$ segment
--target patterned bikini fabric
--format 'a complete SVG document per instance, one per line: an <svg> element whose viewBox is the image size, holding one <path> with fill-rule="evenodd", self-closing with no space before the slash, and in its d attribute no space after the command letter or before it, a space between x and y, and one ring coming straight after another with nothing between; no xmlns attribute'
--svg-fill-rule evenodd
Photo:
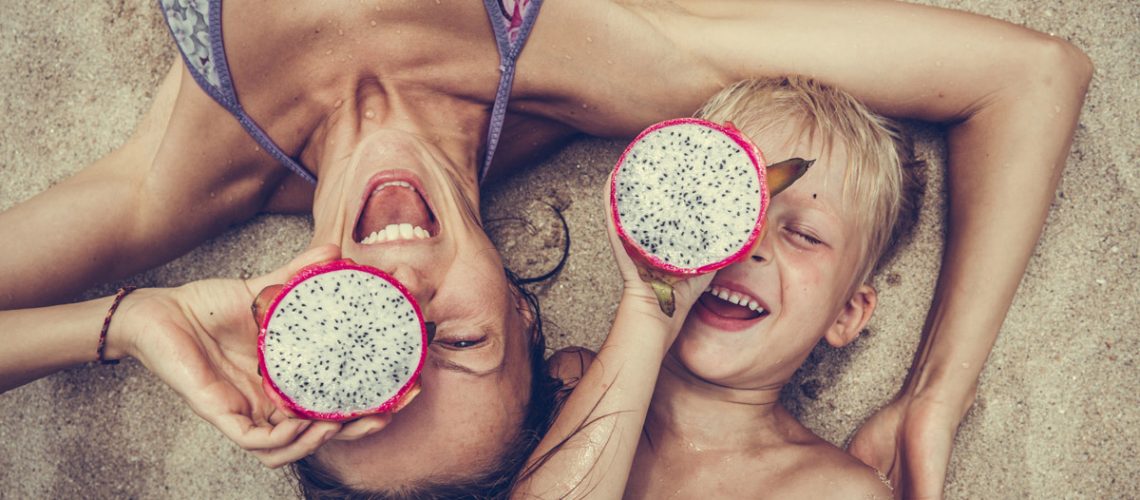
<svg viewBox="0 0 1140 500"><path fill-rule="evenodd" d="M158 0L171 33L192 76L203 90L232 114L259 145L278 161L309 182L315 183L316 179L309 170L279 148L257 123L244 111L237 96L226 59L222 35L221 0ZM537 16L543 0L483 0L491 22L500 56L500 80L488 130L486 152L480 171L480 180L486 175L499 141L515 70L515 65Z"/></svg>

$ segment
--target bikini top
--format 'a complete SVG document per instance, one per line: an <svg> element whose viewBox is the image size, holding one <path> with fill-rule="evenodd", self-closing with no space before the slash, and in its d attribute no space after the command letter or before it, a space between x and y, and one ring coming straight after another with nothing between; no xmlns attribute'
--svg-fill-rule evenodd
<svg viewBox="0 0 1140 500"><path fill-rule="evenodd" d="M232 114L258 144L278 161L309 182L316 183L316 177L298 161L281 150L265 132L244 110L237 95L228 65L223 42L221 16L221 0L159 0L159 5L172 35L193 78L204 91ZM543 0L483 0L492 25L500 58L500 80L492 110L485 155L479 176L480 182L489 168L500 137L515 71L515 65L536 19Z"/></svg>

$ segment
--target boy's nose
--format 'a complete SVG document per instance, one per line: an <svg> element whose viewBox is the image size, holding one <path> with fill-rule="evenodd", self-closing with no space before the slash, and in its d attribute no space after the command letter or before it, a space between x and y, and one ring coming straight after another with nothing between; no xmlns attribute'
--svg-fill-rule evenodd
<svg viewBox="0 0 1140 500"><path fill-rule="evenodd" d="M756 244L753 246L750 257L753 262L768 262L771 260L772 250L772 244L769 240L771 236L768 223L767 222Z"/></svg>

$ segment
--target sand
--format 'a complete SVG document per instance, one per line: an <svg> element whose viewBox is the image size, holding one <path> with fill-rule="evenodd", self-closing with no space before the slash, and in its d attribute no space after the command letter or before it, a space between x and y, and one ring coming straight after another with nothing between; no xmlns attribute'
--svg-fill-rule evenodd
<svg viewBox="0 0 1140 500"><path fill-rule="evenodd" d="M1140 204L1140 70L1140 4L1133 2L1060 2L1001 0L954 2L933 2L986 14L1066 38L1088 52L1097 68L1073 149L1043 235L981 380L978 398L959 431L946 486L947 498L1140 498L1140 380L1136 326L1140 321L1140 231L1136 223ZM86 366L59 373L0 396L0 498L281 498L295 494L281 472L268 470L197 417L142 366L132 361L114 367ZM0 210L27 200L123 142L152 97L151 90L175 54L152 1L132 0L27 2L0 0L0 100ZM490 191L486 216L528 215L536 229L529 236L518 223L500 222L495 232L513 265L525 274L541 271L557 254L560 229L542 201L562 207L573 239L570 260L561 276L539 287L552 346L600 344L619 291L602 231L601 181L623 145L613 141L581 140L523 176ZM876 408L889 400L905 375L933 289L940 253L945 200L942 178L945 151L938 128L919 126L920 148L930 161L927 195L916 236L879 277L880 307L865 337L844 350L818 349L807 367L788 388L788 401L819 434L839 444ZM270 270L304 248L311 226L306 218L264 217L234 230L167 265L127 280L145 286L169 286L200 278L248 276ZM20 242L0 240L0 255ZM88 292L91 297L114 289L110 285Z"/></svg>

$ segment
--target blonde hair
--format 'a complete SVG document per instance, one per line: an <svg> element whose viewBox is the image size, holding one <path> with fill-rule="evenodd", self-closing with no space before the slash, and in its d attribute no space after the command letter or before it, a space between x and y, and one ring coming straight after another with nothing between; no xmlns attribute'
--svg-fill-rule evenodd
<svg viewBox="0 0 1140 500"><path fill-rule="evenodd" d="M755 137L769 129L787 125L791 119L811 143L821 138L824 155L831 155L837 140L847 153L849 164L845 170L843 192L845 203L859 211L860 233L866 234L863 262L856 272L855 286L868 281L881 261L885 261L891 247L908 232L916 218L922 192L922 183L910 145L895 123L870 111L861 103L843 91L804 77L789 76L783 78L741 81L726 88L711 99L696 113L696 117L720 123L731 122L747 135ZM766 158L777 162L784 159Z"/></svg>

